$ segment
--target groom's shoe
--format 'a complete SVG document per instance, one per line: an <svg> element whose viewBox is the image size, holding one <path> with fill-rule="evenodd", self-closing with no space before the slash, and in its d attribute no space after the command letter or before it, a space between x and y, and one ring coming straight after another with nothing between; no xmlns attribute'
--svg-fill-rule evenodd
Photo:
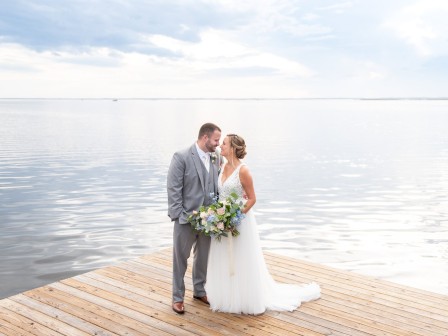
<svg viewBox="0 0 448 336"><path fill-rule="evenodd" d="M197 296L193 296L194 299L199 300L205 304L209 305L210 304L207 298L207 296L203 296L201 297Z"/></svg>
<svg viewBox="0 0 448 336"><path fill-rule="evenodd" d="M172 305L172 307L173 311L177 313L178 314L184 314L185 312L184 307L184 303L182 302L174 302Z"/></svg>

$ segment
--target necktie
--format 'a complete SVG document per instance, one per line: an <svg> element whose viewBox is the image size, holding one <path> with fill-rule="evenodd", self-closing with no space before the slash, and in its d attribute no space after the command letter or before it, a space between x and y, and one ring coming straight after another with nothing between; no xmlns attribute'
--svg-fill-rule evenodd
<svg viewBox="0 0 448 336"><path fill-rule="evenodd" d="M210 155L207 153L206 152L204 156L203 154L203 161L205 166L207 170L207 172L209 172L210 160Z"/></svg>

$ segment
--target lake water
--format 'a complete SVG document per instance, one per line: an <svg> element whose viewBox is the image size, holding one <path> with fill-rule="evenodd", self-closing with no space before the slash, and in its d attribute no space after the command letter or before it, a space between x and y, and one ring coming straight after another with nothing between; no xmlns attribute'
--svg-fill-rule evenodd
<svg viewBox="0 0 448 336"><path fill-rule="evenodd" d="M245 137L248 148L246 162L252 171L258 200L255 207L263 248L273 252L356 272L448 295L448 101L413 100L43 100L0 100L0 298L91 270L171 246L172 226L166 214L166 175L173 151L192 145L200 125L209 121L217 123L225 133L237 133Z"/></svg>

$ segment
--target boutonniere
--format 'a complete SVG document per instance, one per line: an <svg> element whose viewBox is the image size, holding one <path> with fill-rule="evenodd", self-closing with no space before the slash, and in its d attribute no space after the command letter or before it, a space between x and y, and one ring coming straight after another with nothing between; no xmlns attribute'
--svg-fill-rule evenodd
<svg viewBox="0 0 448 336"><path fill-rule="evenodd" d="M211 162L214 164L216 163L217 157L215 153L211 153L210 158L211 158Z"/></svg>

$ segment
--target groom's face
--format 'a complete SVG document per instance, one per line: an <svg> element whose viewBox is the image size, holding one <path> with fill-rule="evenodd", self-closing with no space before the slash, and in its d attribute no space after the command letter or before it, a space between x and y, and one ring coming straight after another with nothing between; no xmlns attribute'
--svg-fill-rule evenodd
<svg viewBox="0 0 448 336"><path fill-rule="evenodd" d="M209 138L207 135L207 140L205 144L206 149L210 152L214 152L219 145L220 138L221 136L221 132L217 130L215 130L211 135Z"/></svg>

